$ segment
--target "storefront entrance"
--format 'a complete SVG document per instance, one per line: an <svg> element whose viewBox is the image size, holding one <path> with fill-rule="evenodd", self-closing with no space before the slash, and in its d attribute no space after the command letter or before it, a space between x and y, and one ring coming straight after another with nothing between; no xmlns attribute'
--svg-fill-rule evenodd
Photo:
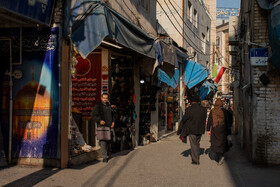
<svg viewBox="0 0 280 187"><path fill-rule="evenodd" d="M110 96L111 104L116 107L113 112L115 120L115 126L116 142L113 142L112 147L112 151L115 152L121 151L125 149L133 149L135 146L135 117L136 119L135 110L135 104L134 81L134 70L133 57L128 55L123 55L116 53L112 53L111 58L111 77L110 75L111 85Z"/></svg>

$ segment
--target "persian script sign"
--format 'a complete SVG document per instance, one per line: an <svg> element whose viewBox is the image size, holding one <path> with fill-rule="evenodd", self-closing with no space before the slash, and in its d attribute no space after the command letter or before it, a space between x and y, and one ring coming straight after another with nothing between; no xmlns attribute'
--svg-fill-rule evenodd
<svg viewBox="0 0 280 187"><path fill-rule="evenodd" d="M228 19L230 15L231 16L239 16L240 10L237 8L217 8L216 11L216 18L221 19Z"/></svg>
<svg viewBox="0 0 280 187"><path fill-rule="evenodd" d="M266 48L251 48L250 51L250 57L251 65L254 66L265 66L267 65L268 55L268 49Z"/></svg>

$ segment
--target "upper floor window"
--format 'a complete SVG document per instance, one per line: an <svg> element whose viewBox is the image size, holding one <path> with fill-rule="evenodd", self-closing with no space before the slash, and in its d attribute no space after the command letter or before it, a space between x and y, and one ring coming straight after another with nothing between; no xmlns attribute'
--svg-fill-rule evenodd
<svg viewBox="0 0 280 187"><path fill-rule="evenodd" d="M210 39L210 30L208 26L207 29L207 33L206 40L209 41Z"/></svg>
<svg viewBox="0 0 280 187"><path fill-rule="evenodd" d="M216 48L218 48L219 50L220 46L220 37L217 37L216 40Z"/></svg>
<svg viewBox="0 0 280 187"><path fill-rule="evenodd" d="M202 32L202 42L203 40L202 45L202 50L205 54L206 52L206 37Z"/></svg>
<svg viewBox="0 0 280 187"><path fill-rule="evenodd" d="M192 18L193 15L192 10L192 5L190 1L188 1L187 8L187 15L188 19L192 22L193 21Z"/></svg>
<svg viewBox="0 0 280 187"><path fill-rule="evenodd" d="M149 10L149 0L140 0L140 4L145 10Z"/></svg>
<svg viewBox="0 0 280 187"><path fill-rule="evenodd" d="M193 22L194 25L197 29L198 25L198 15L196 9L194 9Z"/></svg>

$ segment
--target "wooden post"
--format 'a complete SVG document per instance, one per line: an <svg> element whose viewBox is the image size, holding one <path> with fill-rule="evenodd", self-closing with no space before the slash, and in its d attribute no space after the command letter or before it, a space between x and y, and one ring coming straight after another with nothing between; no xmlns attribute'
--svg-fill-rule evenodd
<svg viewBox="0 0 280 187"><path fill-rule="evenodd" d="M61 149L60 154L61 152L61 158L60 167L65 169L68 165L68 139L69 133L70 113L70 94L69 96L70 90L70 68L70 55L69 57L70 52L70 48L67 44L65 40L63 40L62 45L62 54L61 75L61 127L60 131L61 137Z"/></svg>

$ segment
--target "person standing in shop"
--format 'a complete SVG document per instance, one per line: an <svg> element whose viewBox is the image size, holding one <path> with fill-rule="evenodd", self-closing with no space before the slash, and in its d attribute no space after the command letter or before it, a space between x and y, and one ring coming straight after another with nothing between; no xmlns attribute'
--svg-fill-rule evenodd
<svg viewBox="0 0 280 187"><path fill-rule="evenodd" d="M207 115L207 109L201 105L199 96L194 96L190 99L191 101L191 106L189 106L186 110L185 114L182 119L181 124L180 122L181 129L186 129L183 131L188 133L191 149L191 155L192 161L191 163L195 165L199 165L200 164L199 160L200 156L200 141L202 136L205 132L205 127Z"/></svg>
<svg viewBox="0 0 280 187"><path fill-rule="evenodd" d="M96 122L97 124L97 126L106 126L112 128L110 129L114 128L115 122L114 124L113 118L112 109L109 102L109 95L106 93L102 93L101 97L101 101L97 104L95 106L92 113L92 120ZM107 163L111 156L111 146L110 141L104 140L100 140L99 143L100 144L103 161Z"/></svg>

